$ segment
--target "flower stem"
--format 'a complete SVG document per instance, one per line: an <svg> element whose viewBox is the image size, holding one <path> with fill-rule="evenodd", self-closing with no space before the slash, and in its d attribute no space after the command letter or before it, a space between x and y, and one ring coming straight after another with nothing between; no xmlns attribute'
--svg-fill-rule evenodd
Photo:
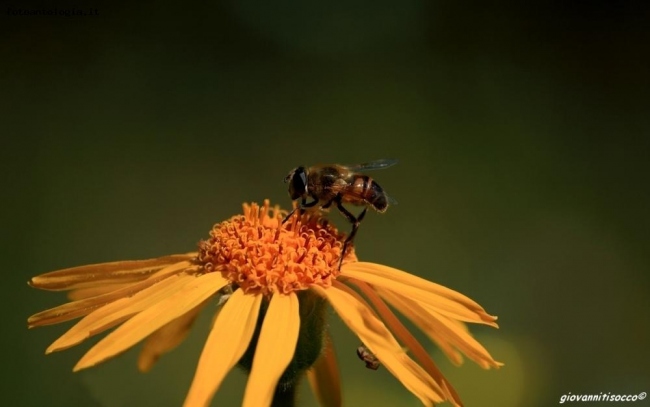
<svg viewBox="0 0 650 407"><path fill-rule="evenodd" d="M296 397L298 385L305 373L315 362L322 352L324 336L326 328L326 316L327 302L320 296L308 290L298 292L300 315L300 330L294 355L279 380L275 390L272 407L294 407L296 403ZM248 348L237 364L247 372L251 371L256 348L262 326L268 306L268 301L263 301L261 306L256 328ZM267 357L265 354L258 357Z"/></svg>
<svg viewBox="0 0 650 407"><path fill-rule="evenodd" d="M285 384L281 383L276 387L271 407L293 407L296 405L297 383L296 381L291 382L293 383Z"/></svg>

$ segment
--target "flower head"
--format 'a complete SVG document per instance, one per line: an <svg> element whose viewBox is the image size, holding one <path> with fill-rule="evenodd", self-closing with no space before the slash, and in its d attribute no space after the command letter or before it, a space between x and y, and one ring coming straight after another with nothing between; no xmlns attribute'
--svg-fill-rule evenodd
<svg viewBox="0 0 650 407"><path fill-rule="evenodd" d="M345 237L318 214L296 216L283 226L281 222L285 212L265 201L263 206L244 204L244 213L214 226L209 239L200 243L198 252L140 261L125 261L78 267L56 271L32 278L30 285L47 290L69 290L70 302L30 317L28 323L31 328L84 317L47 349L47 353L65 349L117 325L121 325L90 349L75 366L75 370L91 367L124 351L147 338L138 362L140 370L148 371L160 356L182 342L200 310L213 300L220 308L205 344L185 406L203 406L208 404L229 371L238 364L249 372L243 406L267 406L285 397L284 393L306 372L322 405L337 406L341 404L338 371L331 341L327 337L324 308L329 304L379 362L426 406L448 400L455 405L461 405L459 397L434 364L422 346L401 323L386 304L391 305L426 333L456 363L462 363L461 352L484 368L501 366L468 332L465 322L496 326L496 317L490 316L476 303L462 294L407 273L382 265L357 261L353 246L347 251L340 271L337 266Z"/></svg>
<svg viewBox="0 0 650 407"><path fill-rule="evenodd" d="M267 203L260 208L256 204L244 206L244 215L232 217L230 221L217 224L210 233L210 240L200 242L197 260L206 271L218 271L229 281L236 284L246 293L270 295L275 293L288 294L317 285L325 288L330 287L338 275L337 265L341 252L341 242L337 230L323 218L316 216L305 216L299 220L296 216L287 227L280 227L281 217L279 208L270 208ZM346 255L345 261L356 261L356 257L352 251Z"/></svg>

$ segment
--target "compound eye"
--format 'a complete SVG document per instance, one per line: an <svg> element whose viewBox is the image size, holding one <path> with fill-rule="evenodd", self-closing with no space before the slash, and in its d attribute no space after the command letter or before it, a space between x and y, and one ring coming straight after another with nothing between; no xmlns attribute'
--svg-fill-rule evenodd
<svg viewBox="0 0 650 407"><path fill-rule="evenodd" d="M307 188L307 177L306 173L302 167L297 168L292 180L292 184L294 191L302 195L302 194L306 192Z"/></svg>

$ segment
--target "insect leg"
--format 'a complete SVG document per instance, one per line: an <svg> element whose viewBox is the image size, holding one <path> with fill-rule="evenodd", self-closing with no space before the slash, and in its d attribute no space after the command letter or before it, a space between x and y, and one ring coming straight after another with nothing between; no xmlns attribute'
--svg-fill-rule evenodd
<svg viewBox="0 0 650 407"><path fill-rule="evenodd" d="M335 201L336 197L334 198L329 201L324 205L323 204L322 209L327 209L331 206L334 201Z"/></svg>
<svg viewBox="0 0 650 407"><path fill-rule="evenodd" d="M311 196L314 200L313 201L308 203L306 202L306 198L303 198L302 201L300 209L300 215L302 216L304 213L306 208L310 208L316 206L319 202L319 200L315 197Z"/></svg>
<svg viewBox="0 0 650 407"><path fill-rule="evenodd" d="M354 220L353 224L353 228L350 234L347 238L344 244L344 251L346 247L346 246L353 240L358 230L361 221L364 217L367 211L367 207L363 209L364 210L360 213L359 217Z"/></svg>
<svg viewBox="0 0 650 407"><path fill-rule="evenodd" d="M339 262L339 270L340 270L347 248L354 238L358 230L361 221L364 217L367 211L367 207L364 208L360 215L356 218L355 216L342 206L341 198L339 194L336 199L337 207L342 214L351 222L353 226L350 235L346 239L344 243L342 251Z"/></svg>
<svg viewBox="0 0 650 407"><path fill-rule="evenodd" d="M291 211L289 212L287 216L283 219L282 224L286 223L287 220L291 218L291 216L295 213L298 208L298 206Z"/></svg>
<svg viewBox="0 0 650 407"><path fill-rule="evenodd" d="M314 198L314 201L307 203L306 197L305 199L304 196L301 200L301 204L297 207L290 211L288 215L283 219L282 224L284 224L298 209L300 215L304 214L305 210L305 208L309 208L314 206L319 202L318 200Z"/></svg>

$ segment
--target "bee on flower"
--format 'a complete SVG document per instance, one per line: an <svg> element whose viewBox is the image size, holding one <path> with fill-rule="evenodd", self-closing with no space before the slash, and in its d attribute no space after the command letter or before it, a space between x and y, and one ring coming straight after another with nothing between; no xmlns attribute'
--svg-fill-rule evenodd
<svg viewBox="0 0 650 407"><path fill-rule="evenodd" d="M284 219L283 224L298 210L300 214L312 208L326 212L333 204L339 211L352 225L352 229L343 244L339 262L339 270L345 256L347 248L352 242L369 207L380 213L385 213L390 203L396 203L377 182L359 171L366 171L387 168L396 164L398 160L382 159L361 164L347 165L334 164L318 165L308 167L300 166L295 168L286 176L284 181L289 184L288 192L293 201L300 199L300 205L295 207ZM359 215L355 216L343 206L343 202L364 207ZM311 203L306 201L312 199Z"/></svg>
<svg viewBox="0 0 650 407"><path fill-rule="evenodd" d="M184 406L207 406L229 371L238 365L249 373L242 406L253 407L276 405L294 406L296 383L306 375L321 404L328 407L341 405L340 383L334 350L327 331L326 310L329 305L357 336L369 353L427 407L447 400L454 406L463 405L457 393L440 372L423 347L403 325L388 305L410 320L438 345L453 362L462 362L461 352L485 369L502 366L467 331L465 323L477 323L496 327L496 317L490 315L478 304L460 293L405 272L384 265L358 261L353 244L343 253L346 238L318 213L302 213L283 223L288 213L264 200L264 205L243 204L243 215L237 215L214 226L208 239L200 243L198 252L167 256L149 260L123 261L83 266L55 271L32 278L29 284L35 288L58 291L67 289L70 302L32 316L27 320L30 328L82 318L46 349L46 353L67 349L111 328L118 326L89 350L74 367L74 371L92 367L125 351L141 341L145 343L138 360L139 370L148 371L161 356L182 342L199 312L209 304L219 304L219 310L207 337Z"/></svg>

